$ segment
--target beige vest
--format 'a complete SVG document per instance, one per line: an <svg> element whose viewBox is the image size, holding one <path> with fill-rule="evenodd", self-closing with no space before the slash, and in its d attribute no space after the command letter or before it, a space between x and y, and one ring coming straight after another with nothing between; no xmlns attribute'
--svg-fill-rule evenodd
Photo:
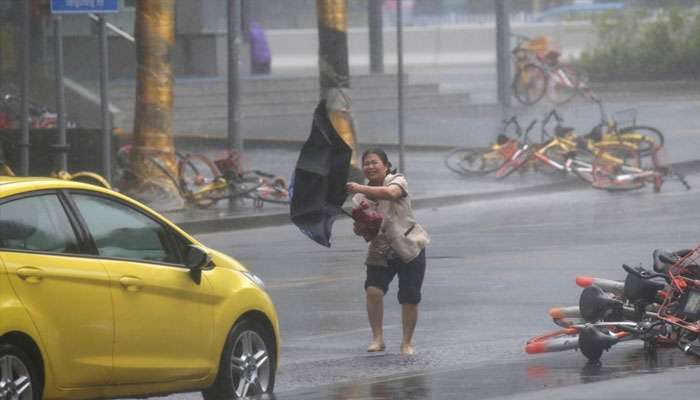
<svg viewBox="0 0 700 400"><path fill-rule="evenodd" d="M404 196L396 200L380 200L376 202L378 211L382 214L383 218L379 233L369 244L366 264L386 266L385 258L390 248L405 263L410 262L423 250L430 241L428 234L416 221L413 215L406 179L400 174L388 174L384 181L384 186L397 185L402 189ZM353 198L353 203L358 204L365 196L357 193Z"/></svg>

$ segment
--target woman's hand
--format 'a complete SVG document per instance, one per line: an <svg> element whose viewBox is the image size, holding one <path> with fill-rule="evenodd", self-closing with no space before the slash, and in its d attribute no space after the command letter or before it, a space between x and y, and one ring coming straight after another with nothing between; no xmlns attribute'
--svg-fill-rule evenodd
<svg viewBox="0 0 700 400"><path fill-rule="evenodd" d="M349 193L362 193L362 190L365 186L354 182L349 182L347 183L346 184L346 191Z"/></svg>

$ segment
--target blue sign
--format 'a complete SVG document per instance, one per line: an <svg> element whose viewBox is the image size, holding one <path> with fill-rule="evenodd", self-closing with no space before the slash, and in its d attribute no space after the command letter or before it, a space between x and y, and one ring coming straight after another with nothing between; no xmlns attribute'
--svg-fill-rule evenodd
<svg viewBox="0 0 700 400"><path fill-rule="evenodd" d="M119 11L119 0L51 0L51 13L56 14L91 13L114 13Z"/></svg>

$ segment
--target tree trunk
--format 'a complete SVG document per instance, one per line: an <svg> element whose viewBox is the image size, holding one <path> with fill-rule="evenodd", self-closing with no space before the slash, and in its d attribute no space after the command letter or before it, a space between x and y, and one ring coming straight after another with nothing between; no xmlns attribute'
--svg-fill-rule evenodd
<svg viewBox="0 0 700 400"><path fill-rule="evenodd" d="M136 8L135 32L137 64L137 81L134 128L134 141L130 159L130 170L135 174L135 181L129 183L126 191L129 195L148 203L160 210L169 210L183 208L184 202L177 189L177 163L173 141L172 109L173 105L173 75L171 61L173 55L175 38L175 0L138 0Z"/></svg>

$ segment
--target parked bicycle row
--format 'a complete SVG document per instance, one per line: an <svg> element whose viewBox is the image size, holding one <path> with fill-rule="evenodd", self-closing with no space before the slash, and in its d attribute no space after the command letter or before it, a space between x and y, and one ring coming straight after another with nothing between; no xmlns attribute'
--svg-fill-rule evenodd
<svg viewBox="0 0 700 400"><path fill-rule="evenodd" d="M175 175L166 165L160 149L145 149L140 153L148 168L144 171L137 171L129 167L133 148L132 144L119 148L115 162L113 186L100 175L92 172L84 171L72 173L65 171L56 171L50 175L58 179L78 181L117 190L127 187L137 179L142 182L141 189L148 192L151 198L166 197L169 192L163 182L171 183L187 204L199 208L210 208L222 200L233 200L240 203L250 200L255 208L261 208L266 203L290 204L287 180L283 177L257 170L246 170L243 157L238 151L224 151L219 158L212 160L203 154L175 153L176 158ZM14 172L4 159L0 145L0 175L15 176Z"/></svg>
<svg viewBox="0 0 700 400"><path fill-rule="evenodd" d="M640 266L633 267L626 265L622 266L627 275L623 281L583 276L576 277L576 284L584 288L580 296L578 306L551 308L549 313L554 323L563 329L532 338L526 343L526 352L532 354L577 349L590 360L598 361L603 353L619 342L631 340L641 340L646 351L652 352L659 346L677 346L686 353L700 357L700 258L700 245L694 249L674 251L653 250L651 269Z"/></svg>
<svg viewBox="0 0 700 400"><path fill-rule="evenodd" d="M518 171L522 173L533 171L551 176L572 174L596 188L611 190L625 190L642 188L650 182L657 193L665 181L676 180L689 189L689 185L682 175L672 170L665 150L663 133L654 127L636 124L636 109L622 110L609 117L602 102L590 91L586 91L586 97L598 105L601 118L589 133L579 135L574 128L565 126L563 118L555 108L550 111L540 121L533 119L524 129L516 115L504 121L495 143L487 147L453 149L445 157L445 165L452 171L465 176L478 176L492 174L500 180ZM539 140L533 130L539 123L540 129Z"/></svg>

